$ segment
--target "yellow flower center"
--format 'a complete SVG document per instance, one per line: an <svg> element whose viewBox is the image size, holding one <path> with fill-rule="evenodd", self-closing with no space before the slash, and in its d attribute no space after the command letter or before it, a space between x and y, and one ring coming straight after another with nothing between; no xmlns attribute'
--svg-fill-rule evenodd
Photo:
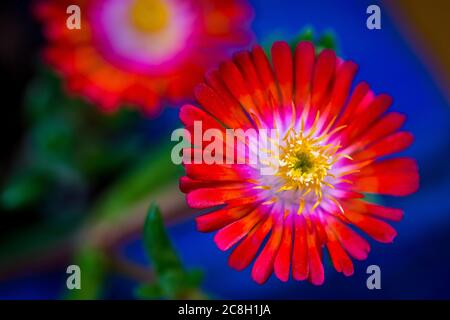
<svg viewBox="0 0 450 320"><path fill-rule="evenodd" d="M133 23L137 29L143 32L148 33L156 33L166 28L169 23L170 14L168 6L164 0L136 0L132 6L131 11L131 18Z"/></svg>
<svg viewBox="0 0 450 320"><path fill-rule="evenodd" d="M284 137L284 143L280 151L280 158L278 175L284 178L285 183L281 190L300 190L304 196L313 191L321 199L323 185L327 185L325 178L335 161L333 156L338 149L332 145L322 145L319 138L315 138L308 135L306 137L302 131L298 133L291 131Z"/></svg>
<svg viewBox="0 0 450 320"><path fill-rule="evenodd" d="M298 214L302 213L307 201L314 201L311 208L313 210L319 206L324 196L325 196L335 203L342 212L342 207L336 199L328 194L324 195L323 191L324 187L335 188L328 180L337 178L330 172L334 163L343 157L351 159L349 155L337 153L341 146L333 143L327 144L325 142L331 135L345 127L344 125L329 132L331 125L320 135L316 137L319 112L312 126L306 133L304 130L304 122L299 132L295 131L292 126L284 136L282 146L280 146L279 167L277 175L282 178L283 184L276 192L281 192L291 190L300 192Z"/></svg>
<svg viewBox="0 0 450 320"><path fill-rule="evenodd" d="M254 188L268 191L271 198L263 203L268 204L274 203L279 199L298 202L298 209L297 214L301 214L307 205L308 210L315 210L321 203L324 198L333 202L343 213L343 208L337 199L326 189L335 189L334 183L351 183L351 181L340 177L357 170L349 171L335 175L332 173L334 164L344 158L352 160L352 157L339 151L341 145L337 142L327 143L328 139L340 130L345 129L345 125L330 130L336 118L332 120L324 130L319 131L318 122L320 115L318 111L313 124L308 130L304 130L305 124L302 120L300 131L296 130L294 121L278 145L280 153L271 160L277 160L278 166L275 166L273 162L267 162L272 167L277 169L276 175L279 179L275 182L271 180L259 180Z"/></svg>

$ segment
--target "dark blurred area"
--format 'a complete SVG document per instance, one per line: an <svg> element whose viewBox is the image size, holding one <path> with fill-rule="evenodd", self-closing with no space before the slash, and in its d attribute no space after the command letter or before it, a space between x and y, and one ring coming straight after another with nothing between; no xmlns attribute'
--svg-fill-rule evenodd
<svg viewBox="0 0 450 320"><path fill-rule="evenodd" d="M26 0L14 1L7 0L0 3L0 39L0 62L3 114L0 120L3 133L1 137L1 163L0 174L2 185L4 184L7 176L14 166L14 158L20 151L24 134L24 129L26 125L23 112L24 97L27 86L34 75L39 62L39 49L44 41L38 24L31 16L30 8L31 2ZM23 209L15 215L0 208L3 221L0 225L0 238L6 237L25 225L33 224L40 217L37 213L30 210Z"/></svg>

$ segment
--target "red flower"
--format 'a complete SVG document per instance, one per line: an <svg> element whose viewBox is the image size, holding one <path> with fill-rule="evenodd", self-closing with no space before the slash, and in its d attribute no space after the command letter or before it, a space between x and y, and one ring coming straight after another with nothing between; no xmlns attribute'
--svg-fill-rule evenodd
<svg viewBox="0 0 450 320"><path fill-rule="evenodd" d="M202 108L186 105L180 110L180 116L186 128L192 132L195 121L201 121L203 129L216 128L225 134L225 128L262 129L276 128L279 132L279 154L269 154L269 164L278 165L278 170L272 175L261 175L261 164L191 164L185 159L186 176L181 178L180 189L187 194L187 203L194 208L214 208L212 212L196 218L198 229L203 232L217 231L214 240L221 251L234 248L229 258L229 265L239 271L245 268L255 259L251 276L257 283L264 283L273 272L281 281L287 281L291 273L295 280L308 280L317 286L325 282L322 255L324 247L328 251L335 269L347 276L354 273L352 259L365 260L370 250L369 243L352 228L357 227L379 242L391 243L397 232L386 221L400 221L403 215L401 210L374 204L364 199L366 193L399 196L404 196L417 191L419 182L416 160L402 157L387 157L408 147L413 139L409 132L399 131L406 117L396 112L387 112L393 98L386 94L375 95L364 81L351 90L352 81L358 67L354 62L340 60L332 50L326 49L317 55L311 42L300 42L293 53L286 42L276 42L271 49L272 66L261 48L257 46L250 52L241 52L215 70L208 73L205 81L196 88L196 97ZM205 151L205 146L197 143L195 153ZM249 159L234 149L233 160L240 156ZM258 253L266 237L268 241Z"/></svg>
<svg viewBox="0 0 450 320"><path fill-rule="evenodd" d="M49 43L45 51L45 59L61 73L65 79L69 90L86 97L105 111L114 111L122 104L134 104L142 107L146 112L153 113L158 112L163 101L175 102L190 97L194 85L200 81L205 70L225 57L228 50L246 45L251 38L247 29L251 14L251 10L243 0L106 0L76 1L81 10L81 29L69 29L65 24L70 15L65 11L74 1L64 0L42 0L36 7L36 15L44 24L44 31Z"/></svg>

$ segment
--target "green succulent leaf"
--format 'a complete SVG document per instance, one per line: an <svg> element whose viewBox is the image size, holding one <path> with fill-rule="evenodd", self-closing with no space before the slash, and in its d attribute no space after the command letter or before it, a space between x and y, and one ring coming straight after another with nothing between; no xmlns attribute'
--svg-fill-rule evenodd
<svg viewBox="0 0 450 320"><path fill-rule="evenodd" d="M295 37L294 41L296 42L305 41L309 41L313 42L314 40L314 29L311 27L309 26L305 28Z"/></svg>
<svg viewBox="0 0 450 320"><path fill-rule="evenodd" d="M179 299L184 298L190 299L206 296L198 289L202 280L202 272L199 270L186 271L173 246L172 245L164 225L161 213L158 207L154 203L149 208L144 227L143 239L145 248L155 272L157 279L156 284L138 289L141 294L144 292L151 294L143 295L147 298L153 298L156 294L162 297Z"/></svg>
<svg viewBox="0 0 450 320"><path fill-rule="evenodd" d="M327 49L331 49L336 50L337 48L336 38L334 34L331 32L327 32L323 34L322 35L317 41L316 44L317 45L319 50Z"/></svg>
<svg viewBox="0 0 450 320"><path fill-rule="evenodd" d="M68 290L68 288L65 298L71 300L92 300L101 298L107 263L106 262L106 258L102 252L93 248L86 247L79 251L75 257L74 264L79 266L81 273L81 288Z"/></svg>
<svg viewBox="0 0 450 320"><path fill-rule="evenodd" d="M134 293L137 298L140 299L155 299L162 298L163 296L163 292L161 288L158 284L144 284L139 286L138 286Z"/></svg>
<svg viewBox="0 0 450 320"><path fill-rule="evenodd" d="M316 33L312 27L306 27L289 43L294 50L298 42L303 41L308 41L313 42L316 47L317 54L319 53L324 49L332 49L336 51L337 49L336 37L332 31L327 31L319 35Z"/></svg>
<svg viewBox="0 0 450 320"><path fill-rule="evenodd" d="M169 279L179 277L183 270L182 264L175 251L171 243L165 228L160 210L155 204L152 204L149 209L144 226L144 236L143 238L146 251L152 262L155 271L158 276L163 277L165 276Z"/></svg>
<svg viewBox="0 0 450 320"><path fill-rule="evenodd" d="M34 204L42 195L45 190L49 180L46 177L35 170L25 170L12 177L9 182L2 191L0 196L0 200L2 207L8 210L14 210Z"/></svg>

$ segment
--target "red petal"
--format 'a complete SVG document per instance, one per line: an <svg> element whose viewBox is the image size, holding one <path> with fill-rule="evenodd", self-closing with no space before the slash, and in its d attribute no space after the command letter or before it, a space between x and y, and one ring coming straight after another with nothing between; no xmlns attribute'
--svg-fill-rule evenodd
<svg viewBox="0 0 450 320"><path fill-rule="evenodd" d="M331 110L330 115L333 116L338 114L342 108L348 96L351 86L354 77L358 68L358 67L354 62L350 61L346 61L339 67L338 71L332 92L331 99Z"/></svg>
<svg viewBox="0 0 450 320"><path fill-rule="evenodd" d="M250 123L248 119L237 102L230 102L231 99L227 99L223 98L227 95L222 89L219 94L209 86L201 82L195 89L195 97L202 106L202 107L227 126L233 128L246 128L250 126Z"/></svg>
<svg viewBox="0 0 450 320"><path fill-rule="evenodd" d="M360 200L356 200L354 201L349 201L344 204L345 208L349 208L350 210L373 216L375 217L398 222L403 218L403 211L399 209L391 208L371 203Z"/></svg>
<svg viewBox="0 0 450 320"><path fill-rule="evenodd" d="M229 266L237 270L242 270L248 266L254 258L260 246L271 229L273 221L270 216L264 221L260 221L256 227L248 234L246 238L241 241L236 247L229 257Z"/></svg>
<svg viewBox="0 0 450 320"><path fill-rule="evenodd" d="M321 252L319 247L317 235L312 227L311 229L307 228L307 232L308 234L307 238L308 242L308 252L309 270L309 274L308 278L311 283L315 285L322 285L324 281L324 270L321 256Z"/></svg>
<svg viewBox="0 0 450 320"><path fill-rule="evenodd" d="M354 160L359 161L363 161L369 159L379 158L385 156L402 151L411 145L413 141L413 137L411 133L407 132L397 132L386 137L373 144L361 152L358 153L353 156Z"/></svg>
<svg viewBox="0 0 450 320"><path fill-rule="evenodd" d="M325 101L328 100L329 94L329 86L332 85L333 78L336 68L336 56L334 51L330 49L324 49L318 56L314 71L312 86L312 94L311 103L313 107L317 108L324 104Z"/></svg>
<svg viewBox="0 0 450 320"><path fill-rule="evenodd" d="M280 246L274 262L274 271L277 278L283 281L288 281L289 277L290 268L292 251L293 243L293 215L291 214L285 218L284 225L283 234Z"/></svg>
<svg viewBox="0 0 450 320"><path fill-rule="evenodd" d="M397 196L404 196L413 193L418 190L419 184L418 168L415 160L408 158L395 158L376 162L363 168L360 173L356 175L354 182L353 189L360 192L374 193Z"/></svg>
<svg viewBox="0 0 450 320"><path fill-rule="evenodd" d="M260 81L249 52L240 52L234 55L233 59L244 77L251 94L253 98L255 103L262 114L263 115L267 115L270 110L266 108L268 104L267 103Z"/></svg>
<svg viewBox="0 0 450 320"><path fill-rule="evenodd" d="M327 214L327 222L342 245L349 254L354 258L358 260L362 260L366 259L370 250L370 246L368 242L347 225L339 220L333 216Z"/></svg>
<svg viewBox="0 0 450 320"><path fill-rule="evenodd" d="M249 90L245 81L242 75L237 67L234 63L230 61L226 61L221 64L219 69L221 76L223 80L230 92L240 103L248 112L256 113L257 111L256 106L254 105L252 97L250 95Z"/></svg>
<svg viewBox="0 0 450 320"><path fill-rule="evenodd" d="M201 127L202 131L212 128L219 129L225 131L223 126L219 124L219 122L200 108L190 105L185 105L180 108L179 115L180 119L185 127L190 133L192 138L194 135L194 122L201 122Z"/></svg>
<svg viewBox="0 0 450 320"><path fill-rule="evenodd" d="M388 224L378 219L352 211L347 210L344 215L356 226L362 230L374 239L380 242L385 243L391 243L397 234L394 228L393 228Z"/></svg>
<svg viewBox="0 0 450 320"><path fill-rule="evenodd" d="M338 272L342 272L344 275L349 276L353 274L354 272L353 264L350 258L339 242L331 229L327 228L328 241L326 245L330 255L333 265Z"/></svg>
<svg viewBox="0 0 450 320"><path fill-rule="evenodd" d="M339 126L347 124L350 120L354 118L355 111L356 111L361 103L367 95L370 89L368 84L364 82L359 82L356 86L352 93L348 103L345 109L336 125Z"/></svg>
<svg viewBox="0 0 450 320"><path fill-rule="evenodd" d="M273 71L270 65L270 63L263 49L259 46L255 46L252 51L252 56L254 64L263 88L266 88L266 99L271 100L272 108L278 107L281 103L277 86L274 77Z"/></svg>
<svg viewBox="0 0 450 320"><path fill-rule="evenodd" d="M369 203L365 203L368 214L372 215L373 216L390 220L395 221L400 221L403 217L403 211L399 209L391 208Z"/></svg>
<svg viewBox="0 0 450 320"><path fill-rule="evenodd" d="M302 107L309 101L311 88L312 76L314 68L315 58L315 50L314 46L311 42L301 41L297 46L295 52L295 56L294 60L295 68L295 95L294 99L295 101L295 105Z"/></svg>
<svg viewBox="0 0 450 320"><path fill-rule="evenodd" d="M296 215L294 219L294 246L292 259L293 277L296 280L305 280L308 276L309 272L308 255L307 236L306 229L306 225L303 216Z"/></svg>
<svg viewBox="0 0 450 320"><path fill-rule="evenodd" d="M252 271L252 277L257 283L262 284L269 278L273 271L274 267L274 260L281 243L283 231L283 219L284 221L283 213L278 213L278 220L273 227L271 235L263 249L257 258L253 266Z"/></svg>
<svg viewBox="0 0 450 320"><path fill-rule="evenodd" d="M397 131L403 124L405 120L405 116L399 113L392 112L383 117L367 130L367 132L361 136L352 148L357 152L358 148L363 148L372 143L388 135Z"/></svg>
<svg viewBox="0 0 450 320"><path fill-rule="evenodd" d="M193 208L207 208L224 204L235 204L235 205L254 202L255 201L254 197L258 194L253 190L249 190L247 185L243 187L235 188L208 188L198 189L188 193L186 199L189 206Z"/></svg>
<svg viewBox="0 0 450 320"><path fill-rule="evenodd" d="M186 164L185 167L187 176L193 179L199 180L218 181L241 181L246 179L250 179L257 174L256 170L252 168L247 165L241 165L237 164L231 165L226 165L212 164L208 165L204 164Z"/></svg>
<svg viewBox="0 0 450 320"><path fill-rule="evenodd" d="M282 103L283 106L291 108L292 101L293 79L293 60L292 56L291 49L287 43L283 41L278 41L273 44L271 51L272 59L275 75L278 81L279 87L281 93Z"/></svg>
<svg viewBox="0 0 450 320"><path fill-rule="evenodd" d="M361 133L367 131L374 122L388 109L392 102L392 98L386 94L380 94L374 98L372 102L365 107L363 104L360 104L359 108L356 112L356 116L353 118L351 123L345 132L348 133L348 140L344 141L348 144L356 137L359 137Z"/></svg>
<svg viewBox="0 0 450 320"><path fill-rule="evenodd" d="M254 208L254 206L248 205L232 207L226 207L208 214L203 215L196 217L197 229L201 232L208 232L215 231L241 218L251 212Z"/></svg>
<svg viewBox="0 0 450 320"><path fill-rule="evenodd" d="M260 209L261 208L256 208L253 212L219 230L214 236L214 240L219 249L224 251L230 248L249 233L255 226L259 222L265 217L265 212Z"/></svg>
<svg viewBox="0 0 450 320"><path fill-rule="evenodd" d="M245 185L243 183L239 182L217 181L213 181L195 180L185 176L184 176L180 178L179 182L180 190L184 193L188 193L197 189L206 188L222 187L233 188L237 188L242 187Z"/></svg>

